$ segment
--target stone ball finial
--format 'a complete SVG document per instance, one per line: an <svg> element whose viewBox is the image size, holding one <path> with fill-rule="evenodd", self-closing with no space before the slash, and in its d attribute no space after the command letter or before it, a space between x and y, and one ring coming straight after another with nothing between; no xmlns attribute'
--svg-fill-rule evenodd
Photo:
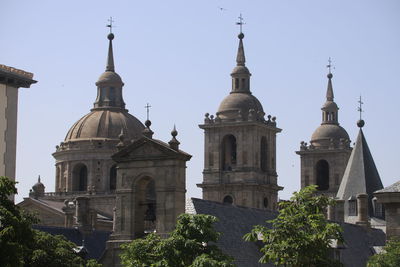
<svg viewBox="0 0 400 267"><path fill-rule="evenodd" d="M242 33L241 32L238 36L239 39L243 39L244 38L244 34Z"/></svg>
<svg viewBox="0 0 400 267"><path fill-rule="evenodd" d="M148 129L151 125L151 121L150 120L146 120L145 123L145 125Z"/></svg>
<svg viewBox="0 0 400 267"><path fill-rule="evenodd" d="M334 76L333 75L332 73L328 73L327 75L328 79L330 79Z"/></svg>
<svg viewBox="0 0 400 267"><path fill-rule="evenodd" d="M357 121L357 125L360 129L361 128L365 125L365 121L363 120L359 120Z"/></svg>
<svg viewBox="0 0 400 267"><path fill-rule="evenodd" d="M176 131L176 127L174 124L174 127L172 131L171 130L171 135L175 138L178 134L177 129Z"/></svg>
<svg viewBox="0 0 400 267"><path fill-rule="evenodd" d="M110 34L109 33L107 37L110 41L114 39L114 35L115 34L111 33Z"/></svg>

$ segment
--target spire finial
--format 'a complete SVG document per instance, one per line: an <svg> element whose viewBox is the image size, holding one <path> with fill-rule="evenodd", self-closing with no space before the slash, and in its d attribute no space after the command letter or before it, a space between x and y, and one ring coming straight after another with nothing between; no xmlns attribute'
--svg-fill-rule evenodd
<svg viewBox="0 0 400 267"><path fill-rule="evenodd" d="M360 129L361 128L363 127L365 123L363 119L362 118L362 112L364 112L363 108L362 107L363 103L364 104L362 101L361 94L358 101L359 105L357 109L360 115L360 119L357 121L357 125Z"/></svg>
<svg viewBox="0 0 400 267"><path fill-rule="evenodd" d="M40 183L41 182L41 178L39 174L38 176L38 182Z"/></svg>
<svg viewBox="0 0 400 267"><path fill-rule="evenodd" d="M331 69L333 68L334 70L334 66L332 65L332 61L330 56L328 59L328 65L326 66L328 69L328 78L332 78L333 75L332 74Z"/></svg>
<svg viewBox="0 0 400 267"><path fill-rule="evenodd" d="M239 21L235 23L237 24L235 25L239 25L240 29L240 31L239 38L241 39L245 36L243 35L242 31L242 27L245 23L243 22L243 18L241 12L239 18L238 16ZM241 38L240 38L241 34L243 37Z"/></svg>
<svg viewBox="0 0 400 267"><path fill-rule="evenodd" d="M149 111L151 107L148 102L145 107L147 111L147 120L149 120Z"/></svg>
<svg viewBox="0 0 400 267"><path fill-rule="evenodd" d="M325 67L327 67L329 72L328 73L327 78L328 76L328 84L327 91L326 95L327 101L332 101L334 100L334 96L333 91L332 82L331 80L333 76L331 72L332 67L333 69L332 62L330 56L328 60L328 65Z"/></svg>
<svg viewBox="0 0 400 267"><path fill-rule="evenodd" d="M170 147L175 150L178 150L179 149L179 145L180 143L176 138L176 137L178 134L178 132L177 132L175 124L174 123L174 127L172 131L171 132L172 138L169 142Z"/></svg>
<svg viewBox="0 0 400 267"><path fill-rule="evenodd" d="M112 18L111 16L108 20L109 22L110 23L105 26L110 28L110 35L112 32L112 28L116 26L113 25L114 20Z"/></svg>
<svg viewBox="0 0 400 267"><path fill-rule="evenodd" d="M110 71L114 72L115 71L113 55L112 40L114 39L114 35L112 32L112 27L113 27L112 23L115 22L111 19L113 18L111 16L109 20L108 20L110 23L106 25L106 26L110 28L110 32L107 37L109 40L109 46L107 62L106 71Z"/></svg>

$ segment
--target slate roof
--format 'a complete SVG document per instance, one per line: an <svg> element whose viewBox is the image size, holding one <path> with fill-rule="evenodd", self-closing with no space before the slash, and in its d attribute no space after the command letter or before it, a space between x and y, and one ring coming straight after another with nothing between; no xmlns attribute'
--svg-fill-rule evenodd
<svg viewBox="0 0 400 267"><path fill-rule="evenodd" d="M368 194L369 213L371 218L373 214L372 200L374 192L383 188L383 186L378 172L364 135L361 127L354 147L351 154L340 185L337 195L339 199L347 200L351 197L356 197L357 194L364 193Z"/></svg>
<svg viewBox="0 0 400 267"><path fill-rule="evenodd" d="M265 221L273 219L277 216L276 212L251 208L236 206L210 201L195 198L191 198L187 203L186 212L194 214L208 214L216 217L220 220L215 224L215 229L222 234L217 244L223 252L230 255L235 258L235 264L239 267L266 266L275 266L271 264L261 264L257 262L261 256L259 250L261 246L256 243L243 241L242 237L251 230L254 225L266 225ZM340 223L344 231L345 245L345 249L341 250L342 261L346 266L357 267L365 266L368 258L374 254L373 246L383 246L385 243L385 235L382 230L374 229L367 230L362 227L356 225L345 223Z"/></svg>
<svg viewBox="0 0 400 267"><path fill-rule="evenodd" d="M106 243L111 233L112 232L95 230L89 235L85 236L85 246L88 252L87 258L92 259L99 259L105 249ZM78 229L72 228L57 227L51 226L33 225L33 228L53 235L62 235L66 237L70 241L74 243L78 246L82 246L83 235Z"/></svg>
<svg viewBox="0 0 400 267"><path fill-rule="evenodd" d="M400 192L400 181L399 181L395 183L387 187L386 187L383 189L377 191L374 193L384 193L388 192L389 193L393 193Z"/></svg>

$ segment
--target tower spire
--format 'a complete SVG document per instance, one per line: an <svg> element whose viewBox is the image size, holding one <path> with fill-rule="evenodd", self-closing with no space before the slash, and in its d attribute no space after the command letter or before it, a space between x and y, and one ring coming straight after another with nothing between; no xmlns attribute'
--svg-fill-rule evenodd
<svg viewBox="0 0 400 267"><path fill-rule="evenodd" d="M239 21L236 24L240 26L240 32L238 36L239 40L240 40L239 43L238 51L236 60L237 64L237 66L245 66L245 56L243 44L242 38L243 40L244 36L244 35L242 31L242 25L244 24L242 15L241 13L239 17Z"/></svg>
<svg viewBox="0 0 400 267"><path fill-rule="evenodd" d="M328 68L328 73L327 78L328 76L328 83L326 97L327 101L334 101L334 97L332 83L331 78L332 80L333 74L331 73L332 63L331 59L329 56L327 68Z"/></svg>
<svg viewBox="0 0 400 267"><path fill-rule="evenodd" d="M115 72L115 70L113 54L112 40L114 39L114 35L113 33L109 33L107 37L109 40L109 45L107 61L106 70L107 71Z"/></svg>

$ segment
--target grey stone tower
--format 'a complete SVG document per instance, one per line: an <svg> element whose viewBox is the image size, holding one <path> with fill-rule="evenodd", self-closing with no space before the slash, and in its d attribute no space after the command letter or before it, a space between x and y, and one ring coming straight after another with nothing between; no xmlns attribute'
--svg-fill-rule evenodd
<svg viewBox="0 0 400 267"><path fill-rule="evenodd" d="M332 79L333 75L330 71L327 76L328 78L328 83L326 97L326 101L322 107L322 123L314 132L311 137L310 146L302 140L300 150L295 152L301 157L301 188L313 184L317 185L320 192L330 196L336 196L337 191L341 182L351 151L349 136L345 129L339 125L338 114L339 109L337 105L334 101L334 97L332 83Z"/></svg>
<svg viewBox="0 0 400 267"><path fill-rule="evenodd" d="M268 120L263 119L265 114L261 102L250 92L250 73L245 64L245 55L243 45L244 33L238 34L239 46L236 60L237 64L231 73L232 81L232 88L230 93L221 103L215 117L206 113L204 123L198 126L205 132L205 150L203 178L203 183L197 185L203 189L203 199L257 208L270 209L276 209L278 191L284 189L277 185L276 158L276 134L282 130L277 128L275 117L268 116Z"/></svg>

